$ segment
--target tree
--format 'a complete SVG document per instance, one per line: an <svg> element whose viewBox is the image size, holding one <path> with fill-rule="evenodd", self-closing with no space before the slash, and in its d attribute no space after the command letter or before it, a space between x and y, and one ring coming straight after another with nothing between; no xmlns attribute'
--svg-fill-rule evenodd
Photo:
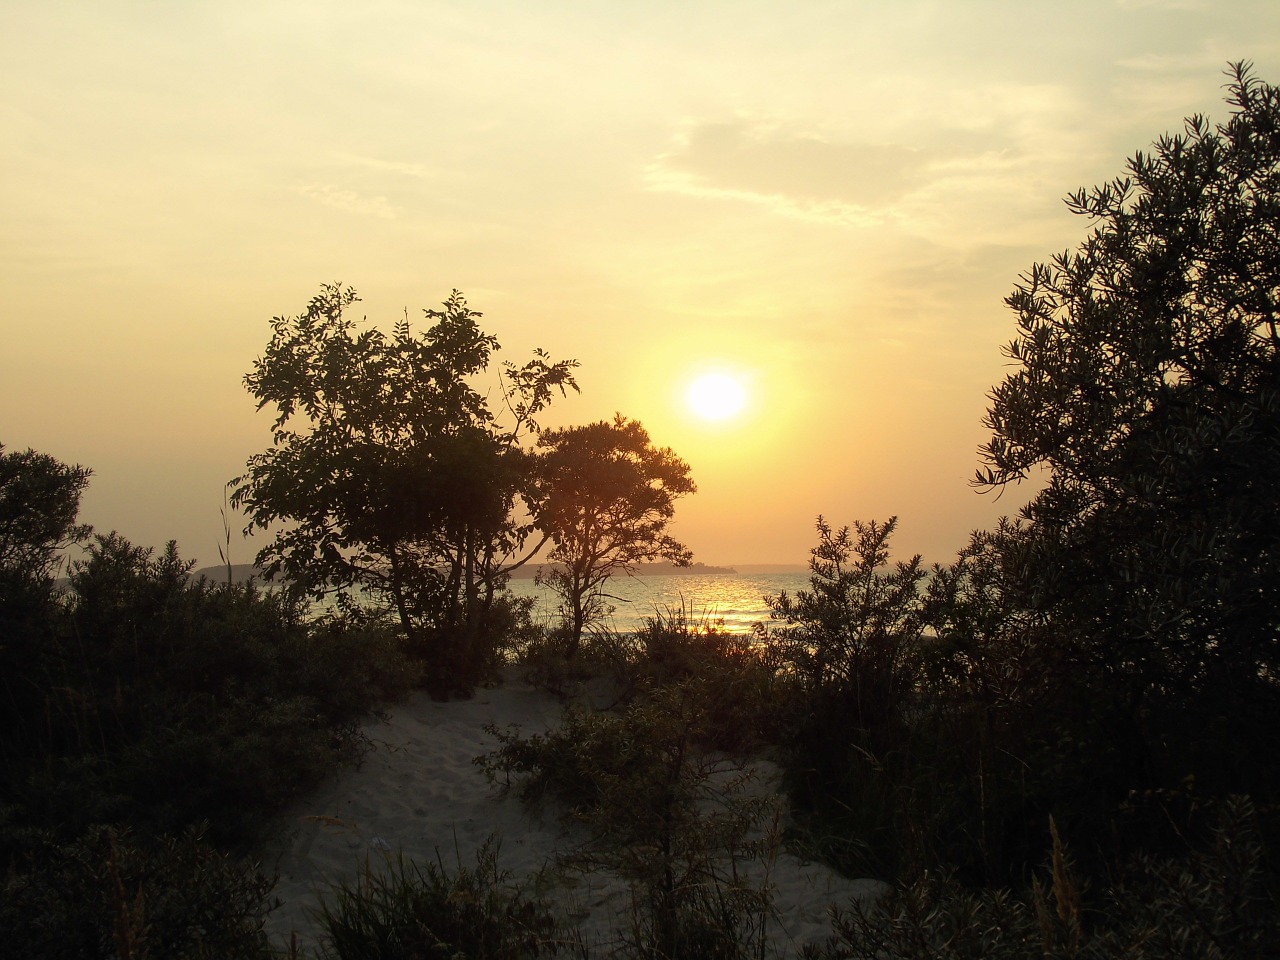
<svg viewBox="0 0 1280 960"><path fill-rule="evenodd" d="M899 708L914 683L913 659L918 655L922 625L918 585L928 576L918 555L890 566L889 541L897 526L896 516L883 523L855 521L853 534L847 526L835 531L821 516L817 520L819 543L810 553L811 590L767 598L774 618L791 625L774 639L805 689L821 737L830 737L831 729L875 729L897 721Z"/></svg>
<svg viewBox="0 0 1280 960"><path fill-rule="evenodd" d="M1126 176L1068 197L1068 208L1097 224L1079 249L1034 265L1006 301L1018 316L1018 336L1006 349L1019 368L992 391L979 485L993 489L1046 471L1048 484L1023 511L1033 530L1026 552L1036 604L1053 619L1072 676L1103 686L1115 712L1114 737L1127 729L1136 750L1128 768L1178 742L1183 765L1205 757L1232 789L1249 788L1259 774L1255 750L1280 716L1280 515L1274 503L1280 480L1280 335L1276 316L1280 279L1280 91L1255 79L1247 63L1231 66L1228 101L1235 109L1227 123L1214 126L1198 115L1129 162Z"/></svg>
<svg viewBox="0 0 1280 960"><path fill-rule="evenodd" d="M92 532L89 526L77 523L80 500L92 471L78 465L66 465L53 457L30 450L6 453L0 444L0 732L0 766L8 770L10 757L32 729L40 726L50 646L60 608L56 600L55 576L61 551L84 540Z"/></svg>
<svg viewBox="0 0 1280 960"><path fill-rule="evenodd" d="M6 453L0 443L0 570L6 582L33 582L49 578L58 559L58 552L90 535L90 527L76 523L81 495L88 484L92 471L77 465L64 464L52 457L29 449L22 452Z"/></svg>
<svg viewBox="0 0 1280 960"><path fill-rule="evenodd" d="M691 551L666 532L678 498L696 491L687 464L667 448L656 448L642 425L617 414L614 419L544 433L537 444L542 454L543 495L537 507L537 522L553 543L548 558L555 566L541 574L542 581L558 593L569 632L569 653L575 653L586 625L604 613L604 586L613 575L632 571L637 562L664 559L683 566L691 562Z"/></svg>
<svg viewBox="0 0 1280 960"><path fill-rule="evenodd" d="M553 362L539 349L523 367L504 362L500 379L505 410L496 413L472 382L489 370L498 340L482 331L460 292L454 291L439 310L424 310L431 328L415 335L406 316L388 336L374 328L360 330L348 314L358 299L354 289L326 284L299 318L273 318L271 342L244 381L260 407L274 405L273 448L249 458L245 474L233 480L232 504L246 509L250 531L278 524L273 540L257 555L270 577L282 573L295 589L316 598L358 590L392 606L407 636L425 653L435 689L468 688L501 616L496 598L508 575L538 548L526 549L534 527L516 519L533 478L522 438L539 430L535 418L557 391L576 390L573 360Z"/></svg>
<svg viewBox="0 0 1280 960"><path fill-rule="evenodd" d="M915 837L890 846L885 839L928 822L919 813L910 785L913 774L909 731L920 715L917 693L923 626L919 585L927 577L919 556L890 563L890 543L898 518L834 529L818 516L818 544L811 550L809 589L767 598L774 619L785 622L783 628L761 632L782 685L781 754L791 799L827 832L834 829L857 840L843 849L827 847L846 870L872 870L874 874L895 869L903 848L912 847Z"/></svg>

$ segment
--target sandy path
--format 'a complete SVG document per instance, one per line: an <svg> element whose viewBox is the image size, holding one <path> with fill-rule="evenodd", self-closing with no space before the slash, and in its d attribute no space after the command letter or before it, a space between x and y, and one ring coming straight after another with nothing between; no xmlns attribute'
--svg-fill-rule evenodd
<svg viewBox="0 0 1280 960"><path fill-rule="evenodd" d="M475 852L494 834L501 836L499 866L520 878L554 864L556 856L573 848L573 837L550 818L539 820L516 799L494 789L472 759L498 746L483 728L489 723L518 725L524 734L543 731L556 723L562 708L556 699L513 678L501 687L480 690L472 700L439 703L420 693L393 707L387 723L373 722L363 728L373 747L358 766L342 770L282 816L280 838L265 854L264 868L280 873L275 893L284 903L268 917L267 929L275 942L286 944L295 929L301 943L313 942L317 932L312 915L325 883L354 875L369 858L376 863L399 850L413 860L475 866ZM797 955L800 944L827 935L827 905L878 890L876 881L845 879L824 868L782 853L771 868L775 915L770 924L770 937L782 956ZM626 884L614 875L596 872L558 890L566 910L580 922L590 944L616 944L629 912L630 896ZM608 949L595 949L592 956L607 956ZM761 764L762 783L771 770Z"/></svg>

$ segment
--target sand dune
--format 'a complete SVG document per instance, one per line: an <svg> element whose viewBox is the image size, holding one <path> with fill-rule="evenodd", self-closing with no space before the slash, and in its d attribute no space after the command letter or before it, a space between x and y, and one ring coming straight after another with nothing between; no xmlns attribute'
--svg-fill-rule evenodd
<svg viewBox="0 0 1280 960"><path fill-rule="evenodd" d="M268 852L264 868L280 873L276 894L284 902L267 920L274 941L286 945L293 930L304 944L318 936L313 914L326 882L355 875L367 859L375 864L399 852L412 859L474 866L476 851L492 836L500 837L499 866L519 877L556 866L557 855L573 850L578 838L549 815L532 814L519 800L494 788L472 759L498 746L484 730L485 724L517 724L525 734L546 730L556 722L562 709L557 699L524 683L512 672L503 686L481 690L473 700L439 703L420 693L394 707L387 722L371 722L363 728L373 747L358 766L341 771L282 816L280 838ZM781 956L797 955L801 944L828 933L827 905L874 893L882 885L872 880L848 880L819 865L781 853L769 869L775 907L768 931ZM567 913L579 922L588 942L600 947L618 943L629 919L631 898L627 884L618 876L599 871L563 877L552 889ZM766 763L755 765L759 783L768 790L775 771ZM597 949L592 955L607 956L608 949ZM756 865L761 880L765 867Z"/></svg>

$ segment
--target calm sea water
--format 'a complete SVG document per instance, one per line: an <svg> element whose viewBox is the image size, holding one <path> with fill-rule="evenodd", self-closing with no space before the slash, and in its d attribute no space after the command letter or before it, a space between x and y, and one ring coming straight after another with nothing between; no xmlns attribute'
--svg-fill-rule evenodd
<svg viewBox="0 0 1280 960"><path fill-rule="evenodd" d="M683 609L695 621L709 620L731 633L748 633L756 623L770 620L769 609L763 598L785 591L790 594L809 587L808 573L738 574L617 577L610 580L606 588L615 598L608 601L616 609L604 625L623 633L642 627L646 619ZM532 580L512 580L508 588L516 595L533 597L535 601L534 622L553 624L558 620L556 597Z"/></svg>

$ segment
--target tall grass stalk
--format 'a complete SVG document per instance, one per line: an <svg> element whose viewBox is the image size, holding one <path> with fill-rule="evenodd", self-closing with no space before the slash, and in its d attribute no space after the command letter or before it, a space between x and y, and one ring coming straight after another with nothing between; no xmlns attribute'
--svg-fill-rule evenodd
<svg viewBox="0 0 1280 960"><path fill-rule="evenodd" d="M339 960L402 960L407 957L466 957L475 960L528 960L535 957L586 956L577 936L565 928L544 902L528 893L526 884L516 884L509 873L498 867L499 843L492 837L477 851L475 868L464 868L460 862L451 874L441 862L420 864L398 853L377 864L368 858L355 880L339 882L320 906L319 917L323 931L324 956Z"/></svg>

